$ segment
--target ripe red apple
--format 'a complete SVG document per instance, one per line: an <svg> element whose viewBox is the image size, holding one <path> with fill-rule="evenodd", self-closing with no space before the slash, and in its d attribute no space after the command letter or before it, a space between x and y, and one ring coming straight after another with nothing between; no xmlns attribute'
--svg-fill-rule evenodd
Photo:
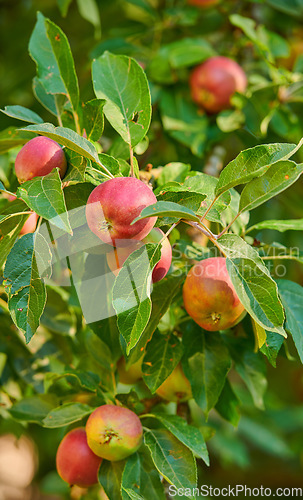
<svg viewBox="0 0 303 500"><path fill-rule="evenodd" d="M82 487L87 487L97 483L98 481L98 470L102 461L100 457L96 456L87 444L87 440L86 433L84 428L77 428L70 431L62 440L58 448L56 458L56 465L58 473L62 479L71 485L76 485Z"/></svg>
<svg viewBox="0 0 303 500"><path fill-rule="evenodd" d="M86 207L86 217L89 228L104 242L116 246L118 241L131 239L142 240L152 229L156 221L157 217L152 217L138 221L131 226L131 222L138 216L144 208L157 202L155 196L149 187L141 181L132 177L118 177L109 180L96 187L89 196Z"/></svg>
<svg viewBox="0 0 303 500"><path fill-rule="evenodd" d="M34 212L32 212L24 224L20 232L20 235L24 235L29 233L33 233L36 229L37 223L39 216ZM17 196L5 193L2 195L11 202L15 200L16 200Z"/></svg>
<svg viewBox="0 0 303 500"><path fill-rule="evenodd" d="M36 229L37 223L39 216L34 212L32 213L31 213L26 221L23 226L20 232L20 235L24 235L29 233L33 233Z"/></svg>
<svg viewBox="0 0 303 500"><path fill-rule="evenodd" d="M35 177L43 176L49 174L54 168L58 167L60 170L60 176L63 177L67 168L67 164L64 152L59 144L53 140L43 136L38 136L27 142L18 153L15 162L15 169L16 175L20 183L27 181Z"/></svg>
<svg viewBox="0 0 303 500"><path fill-rule="evenodd" d="M197 6L198 7L202 7L202 8L211 6L216 4L221 0L188 0L188 4L191 5Z"/></svg>
<svg viewBox="0 0 303 500"><path fill-rule="evenodd" d="M153 228L147 236L140 242L131 239L129 246L118 246L108 253L107 254L107 260L109 267L114 274L117 275L120 269L127 258L132 252L139 248L144 244L151 243L159 243L165 235L161 229L157 228ZM172 257L172 249L168 238L166 236L161 245L161 257L159 261L156 265L152 273L152 280L154 283L159 281L164 278L170 268Z"/></svg>
<svg viewBox="0 0 303 500"><path fill-rule="evenodd" d="M185 375L183 371L181 363L179 363L168 377L157 390L156 393L161 397L169 401L179 402L183 402L188 400L192 398L192 394L190 382Z"/></svg>
<svg viewBox="0 0 303 500"><path fill-rule="evenodd" d="M126 368L125 358L122 356L119 360L117 364L117 368L119 377L119 381L124 384L133 384L137 382L141 377L142 379L142 366L143 356L136 362L132 365L130 367L127 371Z"/></svg>
<svg viewBox="0 0 303 500"><path fill-rule="evenodd" d="M226 329L231 327L240 321L245 314L245 310L237 295L228 273L226 266L226 259L222 257L215 257L206 259L194 265L189 272L186 278L183 288L183 298L185 309L195 322L204 329L210 331L217 331Z"/></svg>
<svg viewBox="0 0 303 500"><path fill-rule="evenodd" d="M127 408L113 405L103 405L94 410L88 419L86 426L87 440L89 446L94 453L103 458L112 461L116 461L121 460L136 452L142 442L143 430L140 420L136 414Z"/></svg>
<svg viewBox="0 0 303 500"><path fill-rule="evenodd" d="M229 108L231 104L230 100L232 96L236 91L242 93L246 90L247 84L247 78L245 73L238 63L231 59L221 56L217 56L209 59L200 65L194 68L190 76L189 84L190 84L192 98L194 102L210 113L216 113L222 110Z"/></svg>

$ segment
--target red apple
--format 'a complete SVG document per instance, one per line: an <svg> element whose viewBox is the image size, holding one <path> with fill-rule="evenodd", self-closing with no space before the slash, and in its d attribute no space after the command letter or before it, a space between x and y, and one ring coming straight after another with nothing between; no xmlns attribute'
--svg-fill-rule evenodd
<svg viewBox="0 0 303 500"><path fill-rule="evenodd" d="M195 68L191 73L189 82L193 101L210 113L216 113L222 110L229 108L231 104L230 99L236 91L242 93L246 90L247 84L247 78L245 73L238 63L231 59L221 56L217 56L209 59L205 62Z"/></svg>
<svg viewBox="0 0 303 500"><path fill-rule="evenodd" d="M56 465L58 473L62 479L71 485L76 485L82 487L87 487L97 483L98 481L98 470L102 461L100 457L96 456L87 444L87 440L86 433L84 428L77 428L70 431L62 440L58 448L56 458Z"/></svg>
<svg viewBox="0 0 303 500"><path fill-rule="evenodd" d="M117 275L120 269L127 258L132 252L139 248L144 244L151 243L159 243L165 235L161 229L157 228L153 228L149 234L140 242L132 240L128 246L118 246L108 253L107 254L107 260L109 267L114 274ZM159 281L164 278L170 268L172 257L172 249L168 238L166 236L161 245L161 257L154 269L152 275L152 280L154 283Z"/></svg>
<svg viewBox="0 0 303 500"><path fill-rule="evenodd" d="M206 259L194 265L189 272L186 278L183 288L183 298L185 309L195 322L204 329L210 331L217 331L227 329L233 326L240 321L245 314L245 310L237 295L228 273L226 266L226 259L222 257L215 257Z"/></svg>
<svg viewBox="0 0 303 500"><path fill-rule="evenodd" d="M24 235L29 233L33 233L36 229L37 223L39 216L34 212L32 213L31 213L26 221L23 226L20 232L20 235Z"/></svg>
<svg viewBox="0 0 303 500"><path fill-rule="evenodd" d="M44 176L50 173L53 169L58 167L60 170L60 176L63 177L67 168L67 164L64 152L59 144L53 140L43 136L39 136L32 139L25 144L19 152L15 161L15 169L16 175L20 183L27 181L35 177Z"/></svg>
<svg viewBox="0 0 303 500"><path fill-rule="evenodd" d="M183 371L181 363L179 363L168 377L157 390L156 393L165 400L177 402L183 402L188 400L192 398L192 394L190 382L185 375Z"/></svg>
<svg viewBox="0 0 303 500"><path fill-rule="evenodd" d="M136 452L142 443L143 431L140 420L136 414L127 408L113 405L104 405L97 408L89 417L86 425L87 441L90 448L98 456L111 461L116 461L121 460Z"/></svg>
<svg viewBox="0 0 303 500"><path fill-rule="evenodd" d="M86 217L89 228L104 242L115 246L122 240L130 240L128 239L142 240L152 229L156 221L157 217L152 217L138 221L131 226L131 222L138 216L144 208L157 202L157 200L151 189L144 182L132 177L119 177L108 180L96 187L89 196L86 207Z"/></svg>

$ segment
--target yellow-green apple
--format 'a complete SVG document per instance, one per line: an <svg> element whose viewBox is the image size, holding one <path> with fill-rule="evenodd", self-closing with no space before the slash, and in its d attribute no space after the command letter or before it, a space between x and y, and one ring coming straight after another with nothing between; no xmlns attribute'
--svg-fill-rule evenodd
<svg viewBox="0 0 303 500"><path fill-rule="evenodd" d="M16 175L20 183L30 180L35 177L44 176L50 173L55 168L59 168L61 179L64 175L67 168L67 164L64 152L60 145L55 141L49 138L42 136L38 136L27 142L18 153L15 162L15 169Z"/></svg>
<svg viewBox="0 0 303 500"><path fill-rule="evenodd" d="M62 479L71 485L76 485L82 487L88 487L98 482L98 470L102 461L102 459L93 453L87 443L87 439L85 429L81 427L71 430L62 440L58 448L56 456L56 465L58 473Z"/></svg>
<svg viewBox="0 0 303 500"><path fill-rule="evenodd" d="M143 430L140 420L136 414L127 408L113 405L104 405L95 409L88 419L86 426L87 442L92 451L98 456L111 461L116 461L121 460L136 452L142 443Z"/></svg>
<svg viewBox="0 0 303 500"><path fill-rule="evenodd" d="M128 239L142 240L152 229L156 221L157 217L151 217L138 221L131 226L132 221L138 216L144 208L157 202L157 200L151 189L143 182L138 179L131 177L118 177L109 180L96 187L89 196L86 207L86 217L89 228L104 242L116 246L122 240L130 240Z"/></svg>
<svg viewBox="0 0 303 500"><path fill-rule="evenodd" d="M142 379L142 363L144 355L142 357L127 369L126 368L125 358L122 356L119 360L117 364L117 369L119 377L119 381L124 384L133 384L137 382L141 377Z"/></svg>
<svg viewBox="0 0 303 500"><path fill-rule="evenodd" d="M189 381L185 375L183 371L181 363L179 363L172 372L157 390L156 393L161 397L166 400L176 402L183 402L191 399L192 395L191 386Z"/></svg>
<svg viewBox="0 0 303 500"><path fill-rule="evenodd" d="M164 234L162 230L158 228L153 228L147 236L140 242L131 239L129 246L118 246L108 253L107 254L107 260L109 267L114 274L117 275L120 269L127 258L132 252L139 248L144 244L151 243L160 243L163 237L164 239L161 245L161 257L159 261L156 265L152 273L152 280L154 283L163 279L167 273L170 267L172 258L172 249L168 238Z"/></svg>
<svg viewBox="0 0 303 500"><path fill-rule="evenodd" d="M236 91L242 93L246 90L247 84L247 78L245 73L236 61L226 57L220 56L215 56L194 68L190 76L189 82L193 101L210 113L216 113L222 110L229 108L231 104L230 99Z"/></svg>
<svg viewBox="0 0 303 500"><path fill-rule="evenodd" d="M232 327L242 319L246 312L237 294L229 276L226 265L226 259L222 257L215 257L206 259L194 265L189 272L186 278L183 288L183 298L185 309L195 322L204 329L210 331L217 331L226 329Z"/></svg>

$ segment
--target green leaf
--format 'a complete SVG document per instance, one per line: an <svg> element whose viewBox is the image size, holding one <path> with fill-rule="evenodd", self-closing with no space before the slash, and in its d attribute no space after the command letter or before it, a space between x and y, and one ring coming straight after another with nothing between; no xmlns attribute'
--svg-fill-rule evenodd
<svg viewBox="0 0 303 500"><path fill-rule="evenodd" d="M121 492L121 488L122 476L125 463L124 461L120 461L112 462L106 460L102 460L101 465L99 469L98 476L99 483L104 489L109 498L109 499L122 500Z"/></svg>
<svg viewBox="0 0 303 500"><path fill-rule="evenodd" d="M74 184L81 183L85 181L85 173L87 166L87 159L78 153L65 148L64 152L67 160L68 166L67 174L64 177L64 183L68 183L68 185Z"/></svg>
<svg viewBox="0 0 303 500"><path fill-rule="evenodd" d="M218 241L219 246L227 257L226 262L228 272L232 282L241 301L245 308L257 323L266 330L273 331L285 336L283 327L284 319L284 315L282 306L278 296L277 286L257 252L241 238L236 235L228 234L222 236Z"/></svg>
<svg viewBox="0 0 303 500"><path fill-rule="evenodd" d="M197 217L193 211L179 204L172 202L168 202L160 201L152 205L150 205L143 209L140 215L132 221L132 225L139 220L155 216L160 217L173 217L179 220L181 219L190 220L194 221L199 222L199 217Z"/></svg>
<svg viewBox="0 0 303 500"><path fill-rule="evenodd" d="M126 352L129 354L130 350L136 345L149 320L151 312L151 302L150 298L151 290L151 278L152 270L160 258L161 254L159 245L148 244L134 252L127 258L116 278L113 289L113 304L118 318L117 322L119 330L126 342L127 346Z"/></svg>
<svg viewBox="0 0 303 500"><path fill-rule="evenodd" d="M165 500L164 488L162 484L158 473L150 462L141 454L136 453L130 456L127 461L123 472L121 489L122 487L122 496L123 500L136 499L140 499L153 498L161 500Z"/></svg>
<svg viewBox="0 0 303 500"><path fill-rule="evenodd" d="M239 209L241 212L245 210L252 210L288 188L300 177L303 171L303 164L297 164L291 161L280 161L270 167L265 174L261 177L253 180L246 185L241 193Z"/></svg>
<svg viewBox="0 0 303 500"><path fill-rule="evenodd" d="M48 93L55 94L64 94L70 102L74 111L77 110L79 102L79 88L74 63L69 44L66 36L61 29L48 19L38 12L36 25L31 37L29 45L29 51L31 56L36 63L37 67L37 75Z"/></svg>
<svg viewBox="0 0 303 500"><path fill-rule="evenodd" d="M47 92L43 84L43 81L38 78L34 76L32 84L33 92L36 98L40 103L44 107L51 113L58 118L60 115L63 121L64 115L64 106L66 102L66 96L63 94L51 94Z"/></svg>
<svg viewBox="0 0 303 500"><path fill-rule="evenodd" d="M273 367L276 367L276 360L279 352L284 342L284 338L280 335L276 333L270 332L266 332L266 340L260 350L267 358Z"/></svg>
<svg viewBox="0 0 303 500"><path fill-rule="evenodd" d="M199 429L190 425L182 418L176 415L170 415L163 413L156 413L147 416L155 418L160 421L165 428L170 431L173 435L193 452L195 456L201 458L209 466L209 457L207 448L202 434Z"/></svg>
<svg viewBox="0 0 303 500"><path fill-rule="evenodd" d="M183 276L177 276L169 275L153 285L153 289L151 297L152 303L152 310L150 318L146 327L140 339L134 348L130 351L130 355L127 362L131 364L138 360L142 356L142 352L155 331L162 317L168 309L173 299L180 289L183 280Z"/></svg>
<svg viewBox="0 0 303 500"><path fill-rule="evenodd" d="M194 104L184 98L184 95L179 92L170 92L162 89L159 102L162 122L164 130L168 132L170 136L182 144L190 148L191 152L200 158L204 153L207 139L208 119L206 115L202 115ZM159 178L159 183L162 184Z"/></svg>
<svg viewBox="0 0 303 500"><path fill-rule="evenodd" d="M156 391L172 372L179 362L182 356L183 352L182 344L175 335L168 335L166 336L158 334L159 335L154 334L150 342L148 343L146 352L142 366L143 375L143 379L152 393L155 393Z"/></svg>
<svg viewBox="0 0 303 500"><path fill-rule="evenodd" d="M21 129L17 129L14 127L9 127L4 130L0 132L0 154L3 154L11 149L24 144L29 140L33 138L35 134L28 132L24 131Z"/></svg>
<svg viewBox="0 0 303 500"><path fill-rule="evenodd" d="M100 164L97 152L93 144L89 141L72 130L68 128L62 127L56 127L50 123L45 123L41 125L37 125L29 126L21 130L27 131L31 131L36 133L50 138L56 141L60 144L67 147L73 151L80 154L98 164Z"/></svg>
<svg viewBox="0 0 303 500"><path fill-rule="evenodd" d="M31 397L25 398L20 401L18 401L11 407L9 411L14 418L20 420L37 423L41 425L43 420L48 413L54 408L54 402L51 397L47 396L35 396Z"/></svg>
<svg viewBox="0 0 303 500"><path fill-rule="evenodd" d="M195 213L198 212L205 198L204 194L197 193L183 187L172 186L165 188L165 185L162 192L162 189L157 196L158 202L164 203L175 203L185 207ZM170 217L164 217L158 221L158 225L169 225L178 222L178 218Z"/></svg>
<svg viewBox="0 0 303 500"><path fill-rule="evenodd" d="M41 235L35 233L23 236L14 246L10 252L7 259L4 271L4 276L9 287L9 298L8 305L13 320L17 327L25 334L26 342L29 342L39 325L39 319L43 312L46 301L46 292L44 284L39 273L39 268L42 264L44 269L48 268L51 256L49 248L44 239Z"/></svg>
<svg viewBox="0 0 303 500"><path fill-rule="evenodd" d="M233 390L228 379L226 378L225 384L215 407L218 413L225 419L229 422L236 427L238 424L240 419L240 415L239 410L240 402Z"/></svg>
<svg viewBox="0 0 303 500"><path fill-rule="evenodd" d="M257 230L259 231L265 229L275 230L280 232L284 232L290 230L294 230L303 231L303 219L296 219L294 220L268 220L262 221L252 226L247 229L246 234L252 231Z"/></svg>
<svg viewBox="0 0 303 500"><path fill-rule="evenodd" d="M106 343L101 340L93 331L87 330L85 334L85 344L86 348L92 357L100 364L109 371L113 369L113 362L111 352L109 348Z"/></svg>
<svg viewBox="0 0 303 500"><path fill-rule="evenodd" d="M288 280L277 280L279 292L284 308L285 308L286 322L285 328L292 336L301 361L303 364L303 313L302 308L303 292L303 288L298 284Z"/></svg>
<svg viewBox="0 0 303 500"><path fill-rule="evenodd" d="M161 168L160 174L158 180L158 185L162 187L164 185L170 182L176 182L183 183L188 175L190 170L190 165L179 162L170 162L170 163Z"/></svg>
<svg viewBox="0 0 303 500"><path fill-rule="evenodd" d="M185 345L185 357L183 365L185 374L189 380L191 384L193 396L198 405L208 414L211 409L215 406L218 400L224 386L226 377L231 367L231 360L228 350L224 344L219 333L212 332L211 334L205 333L199 327L193 326L190 335L189 340L184 339ZM190 342L189 346L187 347L188 342Z"/></svg>
<svg viewBox="0 0 303 500"><path fill-rule="evenodd" d="M31 110L19 105L14 105L12 106L6 106L1 112L8 116L21 120L28 122L37 124L39 123L43 123L43 119L37 114Z"/></svg>
<svg viewBox="0 0 303 500"><path fill-rule="evenodd" d="M253 352L253 347L250 341L239 339L228 339L228 343L232 357L235 363L235 368L245 383L251 394L256 407L260 409L264 409L263 397L267 388L266 365L263 357L258 353Z"/></svg>
<svg viewBox="0 0 303 500"><path fill-rule="evenodd" d="M120 55L115 55L105 52L101 57L93 61L92 71L93 75L93 81L95 93L98 98L107 100L104 109L106 117L113 127L132 148L139 143L144 137L148 130L151 118L151 105L150 94L147 80L143 70L137 62L132 58Z"/></svg>
<svg viewBox="0 0 303 500"><path fill-rule="evenodd" d="M218 181L215 177L205 174L201 173L195 173L195 175L186 179L183 185L190 188L194 192L198 192L204 194L207 198L202 202L201 207L198 211L198 215L203 216L206 211L215 198L215 191ZM216 201L211 209L208 213L206 219L215 222L221 223L221 215L226 209L229 205L231 201L231 196L229 192L227 192Z"/></svg>
<svg viewBox="0 0 303 500"><path fill-rule="evenodd" d="M24 183L17 189L17 196L21 198L30 208L45 219L50 220L53 225L66 232L72 234L72 228L71 228L65 202L62 185L58 169L43 177L36 177L31 180Z"/></svg>
<svg viewBox="0 0 303 500"><path fill-rule="evenodd" d="M261 145L243 151L222 170L215 190L216 196L218 196L230 188L238 185L247 183L253 179L262 176L267 170L269 166L279 161L288 159L296 151L296 145L280 143L277 144Z"/></svg>
<svg viewBox="0 0 303 500"><path fill-rule="evenodd" d="M57 3L59 7L61 14L64 17L66 17L70 3L73 1L71 0L57 0Z"/></svg>
<svg viewBox="0 0 303 500"><path fill-rule="evenodd" d="M1 216L0 225L0 267L2 267L21 230L28 216L29 215L14 215L12 214L28 211L28 207L20 200L15 200L10 203L0 212Z"/></svg>
<svg viewBox="0 0 303 500"><path fill-rule="evenodd" d="M93 408L85 404L77 403L67 403L51 410L43 420L43 427L52 428L63 427L79 421L81 420L92 412Z"/></svg>
<svg viewBox="0 0 303 500"><path fill-rule="evenodd" d="M102 134L103 133L104 125L103 107L104 107L106 101L101 99L94 99L85 103L83 110L83 122L87 137L87 140L98 141Z"/></svg>
<svg viewBox="0 0 303 500"><path fill-rule="evenodd" d="M100 16L98 6L95 0L77 0L78 8L80 13L83 18L92 24L95 28L95 38L101 39L101 27Z"/></svg>
<svg viewBox="0 0 303 500"><path fill-rule="evenodd" d="M174 485L178 488L194 488L197 480L196 471L196 466L194 458L191 451L169 432L165 430L155 430L145 429L144 436L144 441L148 448L155 466L159 472L169 483ZM190 496L189 498L194 498Z"/></svg>

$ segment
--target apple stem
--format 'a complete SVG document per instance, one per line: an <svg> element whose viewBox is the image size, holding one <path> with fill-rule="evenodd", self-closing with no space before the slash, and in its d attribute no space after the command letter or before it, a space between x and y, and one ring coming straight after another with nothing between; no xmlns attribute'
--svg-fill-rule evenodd
<svg viewBox="0 0 303 500"><path fill-rule="evenodd" d="M135 177L134 170L134 161L133 161L134 159L133 150L131 146L130 144L130 147L130 175L131 177Z"/></svg>
<svg viewBox="0 0 303 500"><path fill-rule="evenodd" d="M220 235L217 235L217 239L218 239L228 231L232 225L241 214L243 212L239 212L225 228L221 231L222 232L218 234Z"/></svg>
<svg viewBox="0 0 303 500"><path fill-rule="evenodd" d="M209 206L201 219L201 223L203 223L204 220L219 197L221 195L217 196L216 196Z"/></svg>

